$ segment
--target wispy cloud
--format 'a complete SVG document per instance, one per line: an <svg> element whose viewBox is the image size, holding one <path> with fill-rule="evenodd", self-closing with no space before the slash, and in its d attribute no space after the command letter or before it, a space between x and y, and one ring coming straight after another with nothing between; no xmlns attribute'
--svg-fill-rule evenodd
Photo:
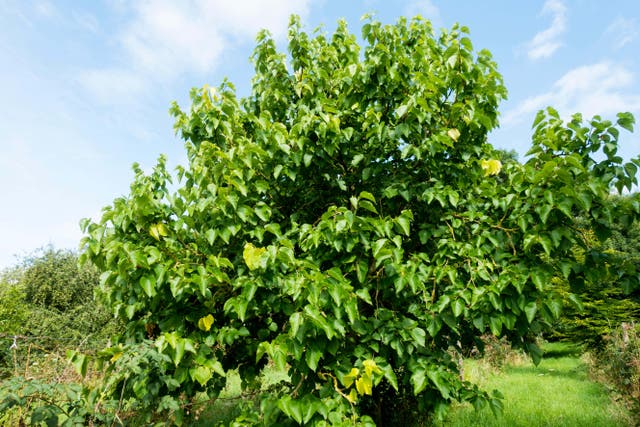
<svg viewBox="0 0 640 427"><path fill-rule="evenodd" d="M567 10L564 4L559 0L547 0L544 5L541 13L544 15L551 15L552 19L551 25L544 30L536 34L533 38L527 45L527 54L530 59L535 60L552 56L562 45L560 37L566 30L566 14Z"/></svg>
<svg viewBox="0 0 640 427"><path fill-rule="evenodd" d="M640 31L636 20L620 17L610 24L605 33L613 38L613 46L615 49L619 49L632 42L640 35Z"/></svg>
<svg viewBox="0 0 640 427"><path fill-rule="evenodd" d="M73 10L72 15L73 19L76 25L80 26L79 27L92 33L98 33L100 26L96 17L90 13L74 11Z"/></svg>
<svg viewBox="0 0 640 427"><path fill-rule="evenodd" d="M289 16L293 13L305 16L309 13L310 0L276 0L267 2L260 0L222 0L213 2L204 0L193 0L186 2L176 2L168 0L148 0L119 6L132 17L117 34L116 41L125 65L106 69L85 70L80 77L80 82L96 96L104 101L108 99L112 90L116 91L124 79L128 90L144 90L152 82L167 82L185 73L193 72L200 73L211 71L218 66L222 53L230 46L253 39L258 31L263 28L269 29L276 38L282 37L286 32Z"/></svg>
<svg viewBox="0 0 640 427"><path fill-rule="evenodd" d="M440 11L438 7L434 4L432 0L416 0L409 2L405 7L403 11L405 16L412 17L416 15L421 15L421 16L430 20L436 25L442 25L442 20Z"/></svg>
<svg viewBox="0 0 640 427"><path fill-rule="evenodd" d="M595 64L578 67L568 72L555 82L551 90L524 100L512 110L506 112L502 121L503 126L515 125L525 120L532 121L535 114L538 110L550 105L557 109L562 114L566 116L580 111L586 117L590 117L596 114L609 115L623 111L640 112L640 93L633 93L628 90L633 85L634 75L622 65L610 62L601 62Z"/></svg>
<svg viewBox="0 0 640 427"><path fill-rule="evenodd" d="M34 9L37 14L47 18L52 18L58 15L57 9L51 2L44 0L40 0L34 4Z"/></svg>

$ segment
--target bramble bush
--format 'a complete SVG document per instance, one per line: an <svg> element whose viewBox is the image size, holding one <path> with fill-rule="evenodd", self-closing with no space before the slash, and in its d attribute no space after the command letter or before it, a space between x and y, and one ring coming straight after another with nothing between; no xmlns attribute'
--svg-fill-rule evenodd
<svg viewBox="0 0 640 427"><path fill-rule="evenodd" d="M92 423L111 424L114 402L102 399L101 388L95 387L97 379L95 372L83 381L68 363L67 350L72 354L82 351L71 359L81 372L86 374L87 364L85 354L105 346L110 335L120 331L121 327L106 308L94 300L93 293L100 276L90 265L78 267L78 256L70 251L63 251L48 247L35 252L0 274L0 398L0 425L74 425Z"/></svg>
<svg viewBox="0 0 640 427"><path fill-rule="evenodd" d="M91 347L103 348L111 335L119 332L120 326L105 306L94 300L94 291L99 282L99 273L90 265L78 267L78 255L72 252L47 247L36 251L25 257L16 265L0 274L0 334L3 344L0 354L0 378L13 371L13 359L8 349L13 335L19 336L20 358L26 357L27 348L32 348L31 357L44 353L61 351L81 345L85 350Z"/></svg>
<svg viewBox="0 0 640 427"><path fill-rule="evenodd" d="M190 111L172 106L176 129L185 141L188 165L178 168L175 185L163 156L149 175L136 165L130 194L105 208L100 222L84 221L83 259L101 270L100 292L115 314L128 322L119 342L104 351L111 395L134 403L147 420L181 424L190 419L189 405L197 395L215 399L225 387L225 373L238 369L244 391L257 399L237 420L237 425L415 425L443 415L449 403L456 400L500 410L500 398L462 380L449 348L471 348L476 337L488 332L527 349L537 362L541 353L531 338L560 315L561 299L552 278L563 277L571 286L592 280L610 265L596 249L579 259L573 249L586 243L575 218L583 218L601 241L607 237L612 223L639 215L636 200L620 209L610 203L609 192L634 186L639 159L626 163L617 154L620 127L631 131L635 119L628 113L618 114L616 123L596 117L585 122L578 113L566 122L550 107L535 118L531 150L526 163L504 162L486 139L498 123L498 104L507 94L489 51L474 51L466 27L456 26L438 35L420 17L386 26L370 19L362 26L363 49L342 21L332 35L305 33L296 17L289 27L289 55L278 52L270 35L261 32L253 56L255 72L249 97L237 99L232 83L192 90ZM269 361L291 377L265 393L259 387L260 372ZM621 273L631 288L637 287L637 273L631 267ZM150 363L134 363L143 344Z"/></svg>

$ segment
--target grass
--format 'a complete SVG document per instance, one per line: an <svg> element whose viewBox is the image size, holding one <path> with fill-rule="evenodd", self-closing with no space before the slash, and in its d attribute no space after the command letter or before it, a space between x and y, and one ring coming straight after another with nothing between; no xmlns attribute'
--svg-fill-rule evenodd
<svg viewBox="0 0 640 427"><path fill-rule="evenodd" d="M470 380L479 384L486 390L498 389L504 396L504 413L496 419L488 408L477 412L469 405L459 405L454 407L445 421L438 426L514 427L519 426L535 427L540 426L565 426L616 427L630 425L628 415L622 407L613 403L602 385L589 380L587 365L579 358L580 348L569 344L555 343L545 346L545 357L538 367L524 359L517 363L508 365L500 372L492 372L483 362L473 360L467 361L466 371Z"/></svg>

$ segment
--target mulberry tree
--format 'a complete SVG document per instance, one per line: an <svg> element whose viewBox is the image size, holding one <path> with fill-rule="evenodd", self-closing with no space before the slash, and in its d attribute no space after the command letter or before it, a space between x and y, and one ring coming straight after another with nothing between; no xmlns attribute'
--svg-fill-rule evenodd
<svg viewBox="0 0 640 427"><path fill-rule="evenodd" d="M248 97L239 99L231 82L192 90L190 110L172 107L176 130L184 140L189 163L170 174L162 157L149 175L136 166L130 194L105 208L100 222L84 221L84 258L101 269L101 293L115 312L129 323L120 343L103 351L111 369L104 390L134 401L151 416L163 416L172 423L182 423L196 395L215 399L225 386L227 372L238 369L244 391L260 404L247 407L237 423L273 425L408 425L427 414L442 415L450 401L465 401L499 410L501 399L462 379L454 353L470 346L483 334L506 335L538 360L541 354L530 338L560 314L560 300L554 288L554 276L578 285L610 267L605 254L593 252L576 258L574 250L584 239L578 216L605 239L611 223L624 215L633 220L637 214L637 203L618 209L607 199L611 189L634 186L638 159L626 163L617 155L619 128L632 130L633 116L620 113L615 124L597 117L587 121L577 114L566 123L551 107L537 116L527 162L502 162L486 137L498 124L498 104L507 94L489 51L475 51L465 26L435 34L430 24L419 18L386 26L369 19L362 27L363 48L342 21L332 35L304 32L297 18L291 20L287 54L279 52L269 33L261 32L252 58L256 70ZM267 363L287 372L289 378L267 389L258 384ZM620 272L634 287L638 277L632 270Z"/></svg>

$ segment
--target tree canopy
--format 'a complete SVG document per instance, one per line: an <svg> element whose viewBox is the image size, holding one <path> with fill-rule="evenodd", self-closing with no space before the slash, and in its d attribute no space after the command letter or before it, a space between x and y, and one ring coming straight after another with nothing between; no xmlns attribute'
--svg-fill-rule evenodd
<svg viewBox="0 0 640 427"><path fill-rule="evenodd" d="M606 253L593 250L579 257L573 249L586 241L578 216L594 230L597 239L605 239L613 222L637 217L638 201L617 206L608 198L611 189L634 186L639 159L626 163L617 154L620 127L632 131L633 116L619 113L616 124L598 117L585 121L578 113L566 122L551 108L539 113L533 125L532 146L525 164L507 160L488 143L487 134L498 125L498 105L507 92L488 50L475 51L465 26L435 34L429 22L417 18L387 26L370 19L362 27L363 48L342 21L332 35L306 33L297 18L291 19L287 56L266 32L260 33L253 56L255 71L250 96L238 100L231 82L192 90L189 111L172 106L176 130L184 139L189 164L178 168L175 185L162 157L149 175L136 165L130 195L116 199L97 223L85 220L84 257L102 271L100 289L115 313L129 321L120 344L105 350L112 374L108 383L115 395L138 400L141 407L181 423L190 398L202 391L214 399L225 386L225 373L238 368L244 389L258 395L260 406L246 409L242 422L270 425L304 424L315 425L408 425L427 413L441 415L454 399L499 410L500 400L461 378L451 350L469 345L482 333L505 334L540 359L531 336L559 316L561 298L552 283L555 276L577 285L609 267ZM264 391L257 383L267 362L288 371L290 379ZM631 267L620 275L632 288L637 286L637 274ZM131 371L133 350L149 359Z"/></svg>

